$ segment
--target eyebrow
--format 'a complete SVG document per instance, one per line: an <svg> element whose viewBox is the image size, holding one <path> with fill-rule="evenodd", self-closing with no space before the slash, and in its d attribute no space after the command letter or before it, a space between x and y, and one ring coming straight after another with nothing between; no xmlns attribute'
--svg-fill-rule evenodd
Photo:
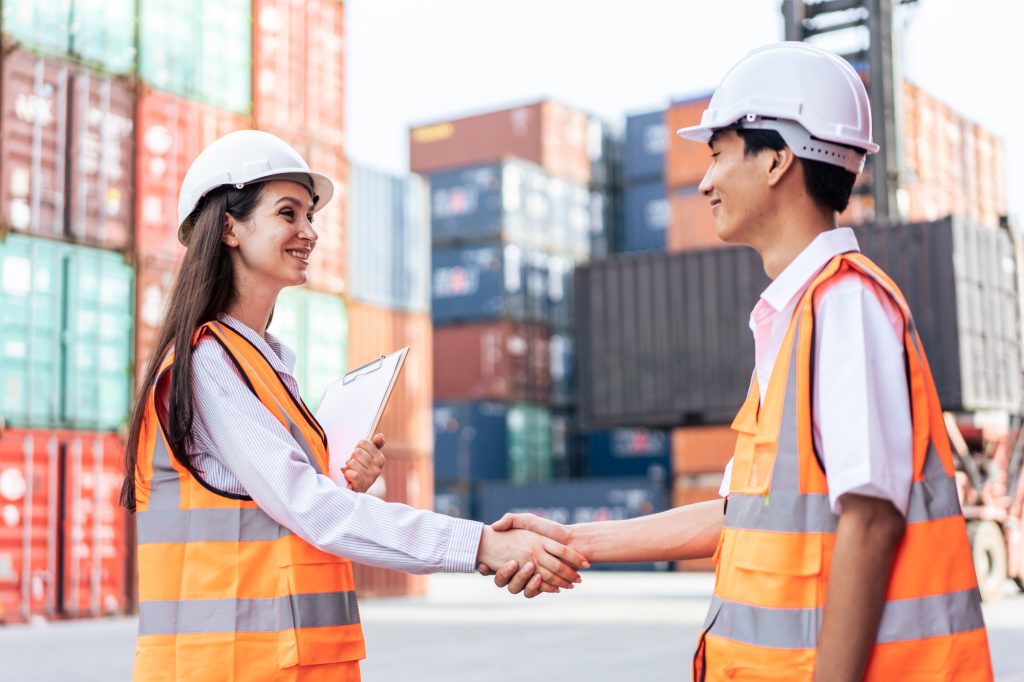
<svg viewBox="0 0 1024 682"><path fill-rule="evenodd" d="M288 203L300 209L306 208L306 210L312 211L315 205L311 202L307 205L292 196L285 196L278 199L274 206L284 203Z"/></svg>

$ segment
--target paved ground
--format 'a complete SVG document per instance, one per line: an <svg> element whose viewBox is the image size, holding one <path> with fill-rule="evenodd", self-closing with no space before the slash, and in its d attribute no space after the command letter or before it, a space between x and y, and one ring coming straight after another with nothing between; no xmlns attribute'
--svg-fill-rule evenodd
<svg viewBox="0 0 1024 682"><path fill-rule="evenodd" d="M707 604L712 581L705 575L589 573L575 591L529 601L497 591L488 581L477 576L434 576L427 598L366 600L360 605L370 654L363 667L366 682L417 680L421 682L498 682L553 678L559 682L629 680L652 682L686 679L689 656ZM21 682L127 682L130 678L135 621L119 619L0 628L0 679ZM1006 599L984 607L999 681L1024 682L1024 597L1008 584Z"/></svg>

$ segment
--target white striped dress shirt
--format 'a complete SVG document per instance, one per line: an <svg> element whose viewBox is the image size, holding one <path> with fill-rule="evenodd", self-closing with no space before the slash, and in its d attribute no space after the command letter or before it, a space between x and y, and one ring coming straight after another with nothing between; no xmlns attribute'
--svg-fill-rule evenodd
<svg viewBox="0 0 1024 682"><path fill-rule="evenodd" d="M365 564L417 574L436 572L474 572L476 560L483 524L454 518L379 499L341 487L315 471L293 437L248 388L229 356L215 339L207 337L200 341L193 354L192 384L195 406L191 456L206 483L224 492L249 496L273 519L319 549ZM296 354L268 332L264 337L231 316L221 315L219 320L240 333L263 353L295 398L299 397L298 385L293 375Z"/></svg>

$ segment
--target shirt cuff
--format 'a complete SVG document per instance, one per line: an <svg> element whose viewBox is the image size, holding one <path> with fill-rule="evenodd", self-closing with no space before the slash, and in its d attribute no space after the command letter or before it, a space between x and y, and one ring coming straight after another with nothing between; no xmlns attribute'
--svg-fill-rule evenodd
<svg viewBox="0 0 1024 682"><path fill-rule="evenodd" d="M484 524L480 522L453 518L451 526L451 534L447 550L443 560L442 571L448 573L471 573L477 570L477 557Z"/></svg>

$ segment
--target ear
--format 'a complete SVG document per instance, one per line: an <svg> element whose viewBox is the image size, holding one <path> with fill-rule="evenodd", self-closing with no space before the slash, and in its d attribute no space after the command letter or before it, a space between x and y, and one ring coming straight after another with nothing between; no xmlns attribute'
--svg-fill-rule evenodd
<svg viewBox="0 0 1024 682"><path fill-rule="evenodd" d="M788 145L779 150L765 150L766 159L769 161L768 169L768 184L773 187L777 185L796 163L796 157Z"/></svg>
<svg viewBox="0 0 1024 682"><path fill-rule="evenodd" d="M239 243L238 239L235 233L235 228L236 224L234 218L229 214L225 214L222 235L222 242L229 247L232 248L238 247Z"/></svg>

